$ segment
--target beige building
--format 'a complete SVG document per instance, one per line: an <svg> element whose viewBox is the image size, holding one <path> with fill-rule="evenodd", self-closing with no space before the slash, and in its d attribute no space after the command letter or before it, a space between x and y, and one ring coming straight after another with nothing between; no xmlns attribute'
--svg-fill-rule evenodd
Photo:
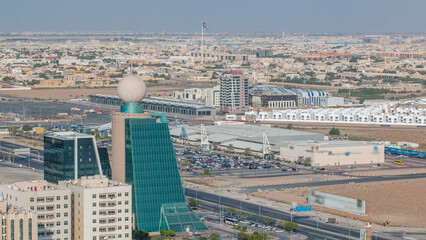
<svg viewBox="0 0 426 240"><path fill-rule="evenodd" d="M364 164L376 164L384 162L384 144L376 144L367 142L349 141L326 141L322 142L314 142L296 143L290 144L286 147L280 147L280 158L296 162L300 157L312 159L311 166L322 166L349 165Z"/></svg>
<svg viewBox="0 0 426 240"><path fill-rule="evenodd" d="M73 239L78 240L131 239L132 225L132 190L130 185L110 180L104 176L97 175L69 181L60 181L58 185L71 189L73 198L72 208L73 210Z"/></svg>
<svg viewBox="0 0 426 240"><path fill-rule="evenodd" d="M1 240L13 239L26 240L37 240L37 216L35 212L29 209L20 207L15 207L8 205L7 200L0 196L0 208L1 230Z"/></svg>
<svg viewBox="0 0 426 240"><path fill-rule="evenodd" d="M38 226L35 230L38 234L38 240L71 240L71 190L59 186L45 181L31 181L29 182L20 182L12 184L6 184L0 185L0 196L2 196L13 206L18 206L31 209L37 212Z"/></svg>

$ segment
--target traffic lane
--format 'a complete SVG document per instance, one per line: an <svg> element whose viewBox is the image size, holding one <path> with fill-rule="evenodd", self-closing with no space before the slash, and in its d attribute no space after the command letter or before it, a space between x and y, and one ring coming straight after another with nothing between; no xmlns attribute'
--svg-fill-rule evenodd
<svg viewBox="0 0 426 240"><path fill-rule="evenodd" d="M396 175L378 176L366 177L351 179L337 180L317 182L297 183L292 184L274 185L269 186L247 187L240 191L242 193L249 193L258 191L259 189L264 190L272 190L292 188L301 187L310 187L323 186L334 185L354 183L359 183L378 182L383 181L402 180L409 179L426 178L426 173L422 173L420 174L414 174Z"/></svg>
<svg viewBox="0 0 426 240"><path fill-rule="evenodd" d="M321 240L328 239L348 239L346 238L336 238L332 236L325 235L321 233L320 234L311 232L312 231L306 231L306 230L302 228L297 232L308 237L307 239ZM201 208L217 213L222 211L222 213L226 210L223 206L221 211L220 207L216 204L211 203L202 201L199 201L198 204L199 208ZM269 236L270 235L272 236L276 234L276 236L280 239L288 239L288 234L284 232L283 233L279 233L268 231L265 230L265 229L253 227L250 226L250 228L257 232L262 233L267 232ZM255 222L261 224L263 224L263 218L256 215L253 215L250 219L250 221Z"/></svg>
<svg viewBox="0 0 426 240"><path fill-rule="evenodd" d="M253 213L286 221L290 221L291 217L289 213L284 212L274 209L267 207L230 198L224 197L217 195L204 192L196 191L191 189L185 188L185 194L191 197L211 202L218 204L225 205L237 209ZM348 229L343 227L326 224L322 223L318 223L322 230L323 229L331 232L345 235L348 233ZM312 220L300 218L294 218L293 220L294 222L306 225L310 227L316 228L317 224L315 220ZM359 230L354 230L354 236L359 236Z"/></svg>

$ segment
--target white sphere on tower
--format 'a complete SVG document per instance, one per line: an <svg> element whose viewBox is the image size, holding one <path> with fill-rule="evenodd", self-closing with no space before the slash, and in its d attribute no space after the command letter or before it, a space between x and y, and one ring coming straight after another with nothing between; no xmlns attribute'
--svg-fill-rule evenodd
<svg viewBox="0 0 426 240"><path fill-rule="evenodd" d="M140 77L132 75L131 76L127 76L120 80L118 85L117 92L121 100L127 103L138 103L142 100L146 93L146 85Z"/></svg>

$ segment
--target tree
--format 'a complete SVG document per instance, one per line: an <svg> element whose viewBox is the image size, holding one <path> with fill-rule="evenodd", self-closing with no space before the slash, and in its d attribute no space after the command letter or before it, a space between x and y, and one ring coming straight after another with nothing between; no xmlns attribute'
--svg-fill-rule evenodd
<svg viewBox="0 0 426 240"><path fill-rule="evenodd" d="M10 127L6 130L8 131L10 135L16 136L18 129L17 127Z"/></svg>
<svg viewBox="0 0 426 240"><path fill-rule="evenodd" d="M288 124L287 127L287 129L291 130L292 128L293 130L293 125L292 124Z"/></svg>
<svg viewBox="0 0 426 240"><path fill-rule="evenodd" d="M251 155L251 149L248 147L247 147L244 152L245 155Z"/></svg>
<svg viewBox="0 0 426 240"><path fill-rule="evenodd" d="M234 146L231 144L229 144L227 148L230 152L234 152Z"/></svg>
<svg viewBox="0 0 426 240"><path fill-rule="evenodd" d="M234 216L232 215L237 213L237 210L233 208L229 207L225 210L232 216Z"/></svg>
<svg viewBox="0 0 426 240"><path fill-rule="evenodd" d="M298 159L296 161L297 164L302 164L304 161L304 157L302 156L298 156Z"/></svg>
<svg viewBox="0 0 426 240"><path fill-rule="evenodd" d="M203 170L203 174L201 175L211 175L210 170L206 168L206 169Z"/></svg>
<svg viewBox="0 0 426 240"><path fill-rule="evenodd" d="M133 233L133 237L137 240L141 240L150 239L149 234L150 233L143 231L145 230L140 230L138 231L134 231Z"/></svg>
<svg viewBox="0 0 426 240"><path fill-rule="evenodd" d="M298 224L293 222L286 222L285 225L285 229L291 232L295 231L293 230L298 230L299 228Z"/></svg>
<svg viewBox="0 0 426 240"><path fill-rule="evenodd" d="M304 165L309 166L313 165L312 164L312 158L310 157L305 157L304 161Z"/></svg>
<svg viewBox="0 0 426 240"><path fill-rule="evenodd" d="M237 239L240 240L248 240L250 239L250 235L249 235L241 232L237 234Z"/></svg>
<svg viewBox="0 0 426 240"><path fill-rule="evenodd" d="M334 127L329 131L329 135L333 135L340 136L340 130L338 128L334 128Z"/></svg>
<svg viewBox="0 0 426 240"><path fill-rule="evenodd" d="M188 200L188 205L192 207L193 207L197 205L197 200L193 198L188 198L187 202Z"/></svg>
<svg viewBox="0 0 426 240"><path fill-rule="evenodd" d="M243 226L241 230L243 231L241 232L246 232L247 230L247 226Z"/></svg>
<svg viewBox="0 0 426 240"><path fill-rule="evenodd" d="M32 127L27 124L25 124L24 126L23 124L22 130L25 131L30 131L34 128Z"/></svg>
<svg viewBox="0 0 426 240"><path fill-rule="evenodd" d="M263 220L263 222L269 226L273 219L268 217L265 217Z"/></svg>
<svg viewBox="0 0 426 240"><path fill-rule="evenodd" d="M209 237L210 240L216 240L220 239L220 234L216 233L212 233Z"/></svg>

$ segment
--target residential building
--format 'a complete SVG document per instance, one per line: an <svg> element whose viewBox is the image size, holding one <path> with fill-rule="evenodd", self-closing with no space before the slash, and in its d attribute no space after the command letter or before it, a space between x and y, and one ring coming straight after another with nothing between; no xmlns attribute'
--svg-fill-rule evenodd
<svg viewBox="0 0 426 240"><path fill-rule="evenodd" d="M58 132L44 137L44 179L49 182L53 183L57 183L58 181L76 179L86 176L91 176L101 174L111 177L111 172L108 155L104 154L99 154L99 150L96 144L95 136L73 132Z"/></svg>
<svg viewBox="0 0 426 240"><path fill-rule="evenodd" d="M212 88L206 89L206 106L218 108L220 107L220 85L219 85Z"/></svg>
<svg viewBox="0 0 426 240"><path fill-rule="evenodd" d="M248 94L248 77L244 76L242 71L237 71L235 70L230 73L226 75L220 79L220 111L224 113L242 113L248 110L249 103Z"/></svg>
<svg viewBox="0 0 426 240"><path fill-rule="evenodd" d="M12 184L6 184L0 185L0 196L2 196L13 206L18 206L31 209L36 212L38 224L34 231L38 232L38 240L71 240L71 191L68 189L60 187L57 185L42 180L40 181L19 182Z"/></svg>
<svg viewBox="0 0 426 240"><path fill-rule="evenodd" d="M72 239L79 240L118 239L132 239L132 189L130 185L110 180L106 176L97 175L93 176L83 177L77 180L60 181L59 186L70 189L72 193L72 208L73 234Z"/></svg>
<svg viewBox="0 0 426 240"><path fill-rule="evenodd" d="M37 216L35 211L25 208L8 205L7 200L2 196L0 196L0 209L1 231L1 240L13 239L32 240L37 240Z"/></svg>

